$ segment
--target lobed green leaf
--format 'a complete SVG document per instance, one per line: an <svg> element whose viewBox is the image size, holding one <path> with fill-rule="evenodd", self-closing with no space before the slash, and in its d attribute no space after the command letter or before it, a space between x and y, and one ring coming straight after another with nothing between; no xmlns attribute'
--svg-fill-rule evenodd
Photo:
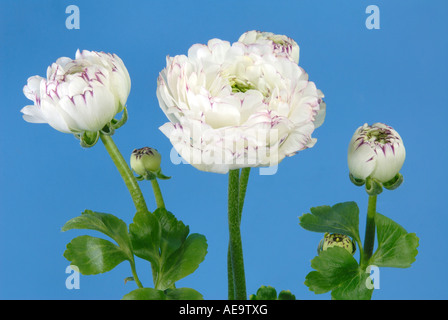
<svg viewBox="0 0 448 320"><path fill-rule="evenodd" d="M330 293L334 300L370 300L374 289L369 289L366 283L370 280L369 274L359 268L355 274L349 279L342 283Z"/></svg>
<svg viewBox="0 0 448 320"><path fill-rule="evenodd" d="M390 219L378 213L375 216L375 222L377 229L378 246L377 249L369 261L369 264L381 267L409 268L416 259L418 252L417 248L419 244L419 239L415 233L408 233L402 226Z"/></svg>
<svg viewBox="0 0 448 320"><path fill-rule="evenodd" d="M166 259L174 252L180 248L187 237L189 233L189 227L184 225L182 221L177 220L174 215L163 208L158 208L154 213L157 217L159 221L161 229L161 235L160 248L162 259Z"/></svg>
<svg viewBox="0 0 448 320"><path fill-rule="evenodd" d="M352 255L345 249L338 247L332 247L322 252L311 261L312 268L316 270L309 273L306 278L305 283L309 289L317 294L325 293L331 291L333 299L348 300L359 300L370 299L373 290L368 288L365 281L370 276L362 270Z"/></svg>
<svg viewBox="0 0 448 320"><path fill-rule="evenodd" d="M62 231L67 231L73 229L86 229L100 232L108 236L117 242L117 244L130 251L131 244L126 223L117 217L111 214L96 212L89 210L85 210L81 215L70 220L62 227Z"/></svg>
<svg viewBox="0 0 448 320"><path fill-rule="evenodd" d="M123 249L117 246L110 241L85 235L74 238L67 246L64 256L67 260L71 261L71 264L77 266L81 274L86 275L93 275L103 273L111 270L122 262L129 259L127 253L123 251Z"/></svg>
<svg viewBox="0 0 448 320"><path fill-rule="evenodd" d="M255 294L250 295L250 300L296 300L295 296L288 290L282 290L277 296L277 292L276 289L270 286L261 286L257 291L257 293Z"/></svg>
<svg viewBox="0 0 448 320"><path fill-rule="evenodd" d="M322 206L311 208L311 213L304 214L299 218L300 222L299 224L305 229L310 231L317 232L341 233L351 237L359 244L360 243L359 228L359 208L355 202L345 202L343 203L339 203L331 207L329 206Z"/></svg>
<svg viewBox="0 0 448 320"><path fill-rule="evenodd" d="M198 234L190 234L182 244L179 249L174 252L164 261L162 270L159 275L159 279L158 286L162 288L168 288L177 281L187 276L192 273L198 268L200 263L204 260L207 253L207 242L205 236Z"/></svg>
<svg viewBox="0 0 448 320"><path fill-rule="evenodd" d="M150 261L158 270L160 250L159 250L161 238L161 229L159 221L155 215L149 212L137 212L132 222L129 226L129 231L134 253L137 257Z"/></svg>
<svg viewBox="0 0 448 320"><path fill-rule="evenodd" d="M193 234L189 235L189 227L184 225L182 221L177 220L173 214L162 208L158 208L154 213L137 213L134 218L133 222L129 227L132 244L135 255L151 262L153 266L155 284L155 288L163 290L169 288L176 282L192 273L197 269L207 253L207 242L205 236L198 234Z"/></svg>
<svg viewBox="0 0 448 320"><path fill-rule="evenodd" d="M77 266L82 274L96 274L109 271L124 260L134 263L134 254L151 262L156 289L166 290L172 287L174 283L195 271L204 259L207 252L207 242L204 236L199 234L189 234L189 227L184 225L182 221L177 220L173 214L163 209L158 209L154 214L149 212L137 212L128 230L126 223L113 215L86 210L81 215L70 220L63 226L62 231L74 229L85 229L99 231L117 242L118 246L108 240L87 236L76 237L68 245L64 255L72 264ZM183 294L188 291L172 291L171 295L179 295Z"/></svg>

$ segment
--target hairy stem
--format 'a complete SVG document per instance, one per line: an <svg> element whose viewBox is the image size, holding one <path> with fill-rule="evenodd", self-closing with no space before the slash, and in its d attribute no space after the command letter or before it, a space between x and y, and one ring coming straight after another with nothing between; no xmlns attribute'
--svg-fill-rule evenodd
<svg viewBox="0 0 448 320"><path fill-rule="evenodd" d="M243 168L241 171L241 175L239 179L239 192L238 196L239 208L239 220L241 224L241 220L244 203L247 187L248 182L251 168ZM228 278L228 292L229 300L235 299L233 277L233 271L231 261L230 248L230 244L229 242L228 251L227 262Z"/></svg>
<svg viewBox="0 0 448 320"><path fill-rule="evenodd" d="M111 136L102 134L100 134L100 138L113 161L117 168L129 191L137 211L148 211L146 203L140 188L134 175L114 142Z"/></svg>
<svg viewBox="0 0 448 320"><path fill-rule="evenodd" d="M373 252L375 237L375 219L376 209L377 195L369 196L368 205L365 236L364 244L364 248L361 259L361 267L366 268L369 260L372 256Z"/></svg>
<svg viewBox="0 0 448 320"><path fill-rule="evenodd" d="M128 165L113 140L111 136L102 134L100 134L100 138L113 161L116 166L130 193L132 199L134 203L136 210L140 212L149 212L144 198L136 179ZM134 260L130 261L133 277L140 289L143 287L137 275L135 264Z"/></svg>
<svg viewBox="0 0 448 320"><path fill-rule="evenodd" d="M151 182L152 186L156 202L157 208L165 208L165 204L163 198L160 187L158 183L157 178L155 178L151 180Z"/></svg>
<svg viewBox="0 0 448 320"><path fill-rule="evenodd" d="M241 239L240 222L239 193L239 170L232 170L229 172L228 199L228 214L229 234L230 264L227 265L231 267L233 278L234 295L229 297L229 299L244 300L248 299L247 298L245 276L242 243Z"/></svg>

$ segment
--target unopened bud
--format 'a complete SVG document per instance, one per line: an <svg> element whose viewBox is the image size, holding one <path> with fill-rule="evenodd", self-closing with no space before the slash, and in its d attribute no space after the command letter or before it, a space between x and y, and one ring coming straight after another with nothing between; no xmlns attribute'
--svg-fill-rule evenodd
<svg viewBox="0 0 448 320"><path fill-rule="evenodd" d="M348 148L348 165L350 173L350 179L355 185L360 186L366 183L366 190L371 195L380 193L383 186L388 189L392 190L398 187L404 179L399 172L404 162L406 154L403 142L399 134L391 127L381 123L376 123L370 126L365 124L357 129L353 136Z"/></svg>
<svg viewBox="0 0 448 320"><path fill-rule="evenodd" d="M334 233L333 234L327 233L325 233L324 237L320 242L318 248L318 254L322 251L326 251L328 248L333 247L341 247L346 249L349 253L354 254L356 250L356 246L352 239L346 235Z"/></svg>
<svg viewBox="0 0 448 320"><path fill-rule="evenodd" d="M145 178L149 173L156 174L160 171L161 157L160 153L155 149L147 147L138 149L134 149L131 155L130 162L131 167L135 172L137 174Z"/></svg>

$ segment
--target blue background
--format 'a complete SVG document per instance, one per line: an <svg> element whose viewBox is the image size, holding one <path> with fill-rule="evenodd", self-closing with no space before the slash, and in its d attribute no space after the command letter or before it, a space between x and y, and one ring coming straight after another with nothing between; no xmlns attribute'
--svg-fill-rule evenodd
<svg viewBox="0 0 448 320"><path fill-rule="evenodd" d="M315 295L303 283L322 235L303 230L298 224L298 217L309 211L309 207L355 200L361 209L360 228L363 237L367 197L363 189L356 187L349 181L346 157L348 143L355 129L365 123L383 122L392 126L401 134L407 149L407 157L402 170L405 181L396 191L386 191L378 197L378 210L421 238L417 260L409 269L382 268L380 274L380 289L374 292L373 299L448 299L446 228L448 221L445 202L447 193L447 103L448 3L444 1L351 0L289 1L19 1L0 1L0 94L1 98L0 155L0 299L118 299L137 287L134 282L124 284L123 278L132 275L128 263L123 263L110 272L95 276L80 276L80 289L68 290L65 286L67 261L62 255L68 242L83 231L60 232L63 224L86 209L113 213L129 224L134 214L132 201L116 169L101 143L90 149L83 149L72 135L57 132L47 125L29 124L22 120L20 109L29 103L22 91L28 77L35 75L45 76L47 66L62 56L74 57L76 49L114 52L122 58L131 75L132 87L128 101L129 121L113 137L126 159L134 148L149 146L157 148L163 154L163 171L174 178L160 183L167 207L194 232L203 233L209 241L208 255L195 273L178 282L177 287L192 287L202 293L205 299L227 299L226 263L227 243L227 176L201 172L188 165L170 163L171 144L158 129L166 120L155 95L157 74L164 68L166 55L185 54L191 45L218 38L234 42L245 31L255 29L288 35L297 41L301 49L300 64L326 96L327 116L325 123L314 134L318 141L315 147L283 161L275 175L263 176L256 170L252 171L242 221L242 230L248 294L254 293L262 285L270 285L279 290L289 289L300 299L330 299L329 294ZM65 26L66 6L76 4L80 10L80 30L68 30ZM368 30L365 25L367 5L380 7L380 30ZM137 269L144 285L152 286L148 263L138 259ZM142 185L149 207L155 206L149 182Z"/></svg>

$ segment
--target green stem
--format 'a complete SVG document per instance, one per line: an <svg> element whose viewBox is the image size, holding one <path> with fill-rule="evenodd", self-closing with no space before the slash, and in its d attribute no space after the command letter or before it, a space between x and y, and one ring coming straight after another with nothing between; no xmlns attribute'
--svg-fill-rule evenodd
<svg viewBox="0 0 448 320"><path fill-rule="evenodd" d="M239 191L239 170L232 170L229 172L228 199L228 213L230 257L231 263L227 265L232 267L231 268L233 276L234 292L234 297L230 296L229 299L233 298L239 300L247 300L245 277L243 253L240 228Z"/></svg>
<svg viewBox="0 0 448 320"><path fill-rule="evenodd" d="M247 187L248 182L251 168L243 168L241 171L241 175L239 179L239 192L238 196L239 208L239 221L241 224L241 220L244 203ZM228 294L229 300L234 300L234 294L233 271L231 261L230 248L230 244L229 242L227 259L228 281Z"/></svg>
<svg viewBox="0 0 448 320"><path fill-rule="evenodd" d="M361 259L361 267L366 268L369 260L372 256L373 252L375 237L375 219L376 209L377 195L369 195L366 226L364 245L364 248Z"/></svg>
<svg viewBox="0 0 448 320"><path fill-rule="evenodd" d="M230 248L230 240L228 245L227 260L227 265L228 285L228 300L233 300L235 299L235 295L234 282L233 275L232 260Z"/></svg>
<svg viewBox="0 0 448 320"><path fill-rule="evenodd" d="M105 147L117 168L129 191L137 211L148 211L146 203L140 188L134 175L114 142L111 136L102 134L99 135Z"/></svg>
<svg viewBox="0 0 448 320"><path fill-rule="evenodd" d="M243 168L241 171L241 175L239 181L239 198L238 196L239 204L239 217L241 223L241 219L244 203L245 197L247 189L248 182L251 168L250 167L248 168Z"/></svg>
<svg viewBox="0 0 448 320"><path fill-rule="evenodd" d="M143 288L143 286L138 277L135 266L135 261L130 261L131 268L134 280L139 288Z"/></svg>
<svg viewBox="0 0 448 320"><path fill-rule="evenodd" d="M113 161L116 166L130 193L131 197L138 212L149 212L144 198L136 179L116 145L113 140L111 136L102 134L100 134L100 138ZM143 287L139 279L138 278L135 266L134 260L130 261L132 273L135 280L140 289Z"/></svg>
<svg viewBox="0 0 448 320"><path fill-rule="evenodd" d="M152 186L156 202L157 208L165 208L165 204L163 198L160 188L159 184L158 183L157 178L155 178L151 180L151 182Z"/></svg>

